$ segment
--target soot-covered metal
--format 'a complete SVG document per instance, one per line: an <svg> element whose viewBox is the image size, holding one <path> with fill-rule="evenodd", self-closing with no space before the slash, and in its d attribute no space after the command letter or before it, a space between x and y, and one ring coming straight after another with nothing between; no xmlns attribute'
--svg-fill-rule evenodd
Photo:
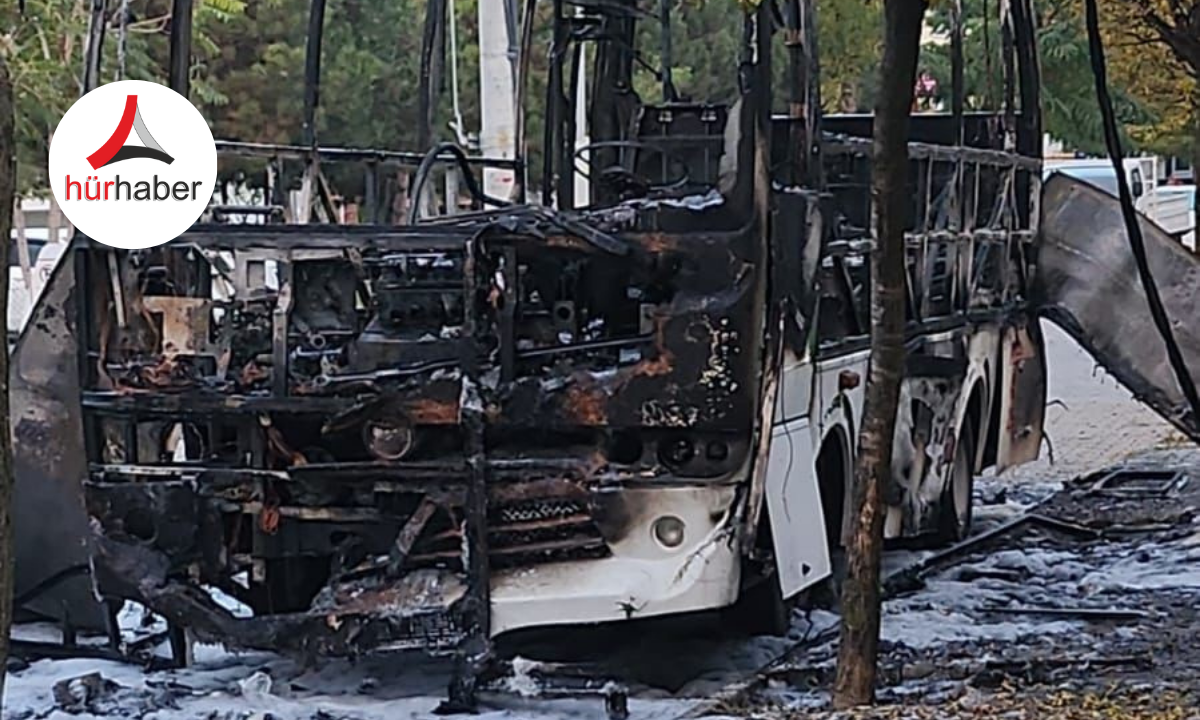
<svg viewBox="0 0 1200 720"><path fill-rule="evenodd" d="M118 253L95 246L81 253L90 286L84 403L86 440L94 455L85 496L98 533L97 580L109 593L138 600L206 637L257 647L300 647L345 653L377 645L448 645L464 628L457 612L472 551L485 552L490 567L501 568L601 556L626 530L620 496L604 489L667 475L699 478L723 474L746 461L753 404L754 367L740 348L753 310L749 274L754 250L745 233L709 233L672 225L671 214L648 209L620 224L598 211L582 236L551 212L524 208L486 212L458 221L387 230L361 227L326 237L259 227L237 231L197 228L173 244L146 253ZM238 620L208 599L200 584L221 588L254 610L255 619ZM487 488L483 515L473 518L469 495L482 477ZM466 548L472 525L487 529Z"/></svg>
<svg viewBox="0 0 1200 720"><path fill-rule="evenodd" d="M117 251L78 236L36 314L16 390L45 413L18 422L17 434L57 437L39 474L82 479L82 504L91 527L87 548L95 589L111 608L125 599L139 602L204 642L314 654L353 655L383 649L457 650L462 665L452 684L451 700L468 707L491 634L497 574L518 578L537 568L566 567L561 579L546 573L558 592L569 592L572 563L610 559L615 543L643 543L647 520L669 510L715 529L690 554L674 583L686 582L744 518L745 489L729 481L752 464L760 406L766 299L769 130L761 123L769 106L768 63L752 68L734 106L677 104L657 112L645 138L596 138L594 200L525 204L520 182L512 198L489 198L480 189L480 167L523 173L523 161L477 158L444 143L423 154L319 148L314 124L323 2L311 9L304 147L219 142L222 161L266 170L261 204L226 197L180 239L149 251ZM339 224L327 169L339 163L366 167L365 224ZM581 16L555 15L556 28L592 23L631 34L626 7L587 3ZM689 183L656 182L653 166L623 157L629 148L660 152L680 152ZM815 194L794 192L780 200L802 220L788 225L798 246L806 236ZM466 213L447 190L437 202L424 193L447 167L465 187ZM606 59L597 86L628 88L632 64ZM34 362L49 358L65 369L57 383L24 384ZM65 484L25 484L26 491L77 499ZM569 36L622 54L620 38ZM678 488L693 509L673 507L662 489ZM779 289L799 298L799 271ZM637 601L620 601L626 618L640 611ZM767 16L761 11L746 16L748 28ZM750 37L766 48L769 32ZM429 217L440 201L447 214Z"/></svg>

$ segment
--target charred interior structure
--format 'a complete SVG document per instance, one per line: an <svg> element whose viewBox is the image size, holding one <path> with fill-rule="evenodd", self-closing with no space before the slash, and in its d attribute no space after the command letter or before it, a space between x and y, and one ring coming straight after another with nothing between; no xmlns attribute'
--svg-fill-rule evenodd
<svg viewBox="0 0 1200 720"><path fill-rule="evenodd" d="M21 529L25 536L73 529L89 540L56 548L52 571L88 559L101 597L140 602L197 637L242 647L353 655L378 649L458 650L468 671L485 658L490 636L530 625L618 620L787 597L824 579L839 534L867 357L871 118L820 112L813 0L777 0L746 14L735 97L681 102L670 80L670 8L627 0L552 0L553 33L539 205L525 202L523 181L512 198L486 197L479 179L483 168L507 168L525 178L523 143L512 161L474 157L444 143L413 153L320 148L315 133L323 0L313 0L306 92L307 145L291 147L220 143L222 157L259 157L269 169L263 207L222 206L174 242L145 251L117 251L79 236L42 299L16 353L13 386L21 497L26 509L58 507L59 528ZM1034 458L1040 445L1044 371L1038 331L1025 305L1041 179L1037 62L1030 0L1001 2L1007 102L993 113L964 112L961 24L954 34L956 84L952 112L914 117L909 272L910 367L890 534L964 531L974 470ZM301 175L321 218L334 217L324 167L355 164L370 180L364 224L289 221L283 178ZM412 175L412 223L393 225L384 177ZM657 60L664 98L651 104L632 91L639 51ZM458 176L471 208L423 198L446 172ZM187 23L174 26L171 78L186 95ZM521 58L532 52L534 1L521 12ZM639 24L661 28L660 46L638 51ZM580 57L594 57L590 94L576 86ZM48 567L43 545L41 565L22 555L22 574L35 583ZM578 102L587 102L588 145L575 143ZM96 80L103 21L92 39L88 77ZM786 47L787 73L771 73L774 46ZM210 587L240 601L238 613L214 601ZM80 591L69 599L81 619L91 598ZM466 703L473 672L466 671L454 694ZM443 2L430 0L431 25L446 15ZM190 0L175 0L177 18L190 15ZM590 181L588 197L575 192L579 173ZM422 103L429 107L436 83L427 79Z"/></svg>

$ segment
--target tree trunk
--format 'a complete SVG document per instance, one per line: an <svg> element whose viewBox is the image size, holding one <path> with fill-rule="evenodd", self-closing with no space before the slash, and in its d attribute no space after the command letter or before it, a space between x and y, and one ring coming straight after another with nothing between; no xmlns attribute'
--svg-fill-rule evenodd
<svg viewBox="0 0 1200 720"><path fill-rule="evenodd" d="M13 484L8 392L8 338L0 350L0 664L0 698L2 700L9 645L9 631L11 626L14 573L13 537L11 512ZM16 177L14 138L14 115L12 87L5 58L0 53L0 257L7 259L10 247L12 212L14 205ZM0 316L7 318L9 275L7 269L0 277Z"/></svg>
<svg viewBox="0 0 1200 720"><path fill-rule="evenodd" d="M1197 80L1197 86L1193 92L1192 101L1192 138L1190 160L1192 171L1193 182L1200 187L1200 80Z"/></svg>
<svg viewBox="0 0 1200 720"><path fill-rule="evenodd" d="M841 596L842 619L834 705L841 709L873 702L881 605L880 565L885 510L882 494L889 480L897 406L904 366L905 249L904 236L908 202L908 137L925 0L886 0L884 39L879 98L875 114L872 191L875 245L871 258L871 360L855 476L853 526L847 553L847 573Z"/></svg>

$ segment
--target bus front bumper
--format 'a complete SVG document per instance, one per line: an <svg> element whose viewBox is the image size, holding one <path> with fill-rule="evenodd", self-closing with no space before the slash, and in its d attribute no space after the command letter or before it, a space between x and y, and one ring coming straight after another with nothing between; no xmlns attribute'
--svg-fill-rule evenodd
<svg viewBox="0 0 1200 720"><path fill-rule="evenodd" d="M608 538L608 556L494 570L490 579L490 636L530 627L566 624L593 624L720 608L736 601L740 578L740 558L733 519L735 487L731 485L615 488L597 504L611 513L619 509L621 535ZM349 656L377 650L451 651L478 628L470 623L480 615L470 605L469 578L459 571L424 567L391 579L380 573L322 588L306 611L256 615L197 581L180 577L166 557L145 545L110 537L97 528L91 549L98 583L121 590L117 596L138 601L178 626L187 628L198 641L221 643L231 647Z"/></svg>

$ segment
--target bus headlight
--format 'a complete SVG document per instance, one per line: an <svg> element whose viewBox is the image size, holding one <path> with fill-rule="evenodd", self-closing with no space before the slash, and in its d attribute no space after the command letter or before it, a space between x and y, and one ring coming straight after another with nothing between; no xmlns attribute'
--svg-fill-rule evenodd
<svg viewBox="0 0 1200 720"><path fill-rule="evenodd" d="M660 447L660 460L673 470L678 471L690 462L696 455L695 446L691 439L684 437L675 437L664 442Z"/></svg>
<svg viewBox="0 0 1200 720"><path fill-rule="evenodd" d="M673 549L683 544L685 536L685 523L680 518L673 516L662 516L653 523L653 533L656 540L666 548Z"/></svg>
<svg viewBox="0 0 1200 720"><path fill-rule="evenodd" d="M374 419L369 421L364 425L362 433L364 445L370 454L378 460L387 461L399 461L410 453L414 444L414 434L413 429L408 423L401 420L389 419Z"/></svg>

